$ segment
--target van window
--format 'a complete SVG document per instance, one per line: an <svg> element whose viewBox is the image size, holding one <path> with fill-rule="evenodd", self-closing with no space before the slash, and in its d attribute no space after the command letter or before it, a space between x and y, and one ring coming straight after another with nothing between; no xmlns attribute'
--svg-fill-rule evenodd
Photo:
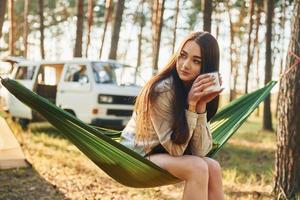
<svg viewBox="0 0 300 200"><path fill-rule="evenodd" d="M130 66L126 65L122 65L122 67L116 68L115 71L117 77L117 81L119 84L120 85L136 85L136 81L135 77L136 73L136 69Z"/></svg>
<svg viewBox="0 0 300 200"><path fill-rule="evenodd" d="M110 83L120 85L135 85L135 68L134 68L130 66L119 63L100 62L96 62L92 64L94 77L96 83Z"/></svg>
<svg viewBox="0 0 300 200"><path fill-rule="evenodd" d="M67 82L74 82L87 83L89 82L88 78L87 69L86 65L74 64L72 64L68 66L66 74L64 80Z"/></svg>
<svg viewBox="0 0 300 200"><path fill-rule="evenodd" d="M18 70L17 70L15 79L22 80L32 80L34 74L35 68L35 66L19 66Z"/></svg>
<svg viewBox="0 0 300 200"><path fill-rule="evenodd" d="M51 85L57 85L56 75L57 71L57 69L53 66L42 66L39 72L38 77L38 84Z"/></svg>
<svg viewBox="0 0 300 200"><path fill-rule="evenodd" d="M112 83L116 84L116 79L115 72L112 65L108 63L93 63L93 72L96 84L97 83Z"/></svg>

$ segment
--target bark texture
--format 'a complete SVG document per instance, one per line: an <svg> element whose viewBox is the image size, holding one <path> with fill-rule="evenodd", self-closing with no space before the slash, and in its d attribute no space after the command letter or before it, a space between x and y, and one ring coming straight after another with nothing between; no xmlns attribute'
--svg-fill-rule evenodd
<svg viewBox="0 0 300 200"><path fill-rule="evenodd" d="M82 57L82 46L83 28L83 20L84 4L84 0L78 0L77 3L77 14L76 37L74 52L74 57Z"/></svg>
<svg viewBox="0 0 300 200"><path fill-rule="evenodd" d="M278 117L277 142L276 163L275 187L274 190L277 199L300 199L300 121L300 62L300 42L300 1L296 0L293 15L291 40L289 46L289 51L295 55L288 54L286 61L286 69L292 70L281 79L279 98ZM298 55L298 61L296 60Z"/></svg>
<svg viewBox="0 0 300 200"><path fill-rule="evenodd" d="M266 48L265 61L266 59L265 66L265 84L267 84L270 80L271 82L272 74L272 52L271 48L272 36L272 21L274 9L274 2L276 0L267 0L267 15L266 24L267 28L266 33ZM270 95L269 95L264 102L263 122L263 129L272 131L273 129L272 124L271 105L271 99Z"/></svg>
<svg viewBox="0 0 300 200"><path fill-rule="evenodd" d="M117 5L117 7L115 17L112 34L111 40L111 44L109 56L109 59L117 59L117 54L119 38L120 30L122 22L122 17L124 9L125 0L118 0Z"/></svg>

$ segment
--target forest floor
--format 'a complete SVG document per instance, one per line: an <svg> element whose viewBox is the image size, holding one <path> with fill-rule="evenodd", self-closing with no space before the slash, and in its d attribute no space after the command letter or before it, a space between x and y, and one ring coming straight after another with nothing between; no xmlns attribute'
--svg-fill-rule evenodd
<svg viewBox="0 0 300 200"><path fill-rule="evenodd" d="M57 130L47 123L34 123L30 125L29 130L24 132L18 124L7 118L9 124L21 145L27 159L32 165L30 168L24 168L0 171L0 199L49 199L53 200L58 199L97 199L106 200L110 199L123 200L173 200L181 198L183 187L182 183L166 186L147 189L136 189L123 186L112 179L103 172L57 131ZM223 182L226 199L270 199L274 181L274 165L276 142L275 133L269 132L261 131L261 118L258 118L253 115L247 121L229 141L218 154L215 159L219 161L223 169Z"/></svg>

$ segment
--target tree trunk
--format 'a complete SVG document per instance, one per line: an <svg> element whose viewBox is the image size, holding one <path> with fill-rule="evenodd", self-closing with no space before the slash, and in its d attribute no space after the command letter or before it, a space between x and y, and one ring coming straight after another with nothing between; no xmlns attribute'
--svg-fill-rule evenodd
<svg viewBox="0 0 300 200"><path fill-rule="evenodd" d="M117 59L117 53L119 38L120 30L122 22L122 17L124 9L125 0L118 0L117 5L117 7L115 17L112 34L111 41L111 45L109 55L109 59Z"/></svg>
<svg viewBox="0 0 300 200"><path fill-rule="evenodd" d="M266 59L265 68L265 84L267 84L270 80L271 82L272 74L272 60L271 62L272 54L271 48L272 36L272 20L274 9L274 0L267 0L267 9L266 24L267 28L266 33L266 52L265 61ZM273 131L272 122L272 118L270 105L271 103L271 99L270 94L266 99L264 103L263 123L263 129Z"/></svg>
<svg viewBox="0 0 300 200"><path fill-rule="evenodd" d="M286 69L293 67L290 73L286 74L281 80L279 96L280 102L278 113L277 143L275 184L274 192L277 197L276 199L300 199L300 122L300 64L294 65L297 61L295 56L289 55L286 60ZM296 55L298 55L298 61L300 61L300 48L299 44L300 38L300 1L296 0L294 6L293 17L291 26L292 30L290 44L288 49Z"/></svg>
<svg viewBox="0 0 300 200"><path fill-rule="evenodd" d="M165 0L153 0L152 9L152 20L151 18L152 24L152 39L153 59L153 64L152 62L153 70L153 74L156 74L158 70L159 51L160 49L161 34L163 25L163 20L164 8Z"/></svg>
<svg viewBox="0 0 300 200"><path fill-rule="evenodd" d="M105 39L106 32L108 24L108 22L112 12L112 0L106 0L105 9L105 19L103 32L101 44L99 58L101 58L102 57L102 53Z"/></svg>
<svg viewBox="0 0 300 200"><path fill-rule="evenodd" d="M40 46L41 58L44 59L45 57L44 42L44 17L43 12L44 2L43 0L39 0L39 11L40 25L39 30L40 28Z"/></svg>
<svg viewBox="0 0 300 200"><path fill-rule="evenodd" d="M257 87L259 88L260 77L259 68L260 53L259 36L259 31L261 15L261 8L259 4L258 6L256 22L256 35L254 43L255 47L253 50L253 52L255 48L256 50L256 79ZM260 106L258 106L257 109L256 115L259 116L260 114Z"/></svg>
<svg viewBox="0 0 300 200"><path fill-rule="evenodd" d="M78 0L77 3L77 16L76 33L75 45L74 52L74 57L82 57L82 45L83 27L83 20L84 4L84 0Z"/></svg>
<svg viewBox="0 0 300 200"><path fill-rule="evenodd" d="M260 48L261 47L257 46L257 50L256 52L257 56L256 65L256 74L257 72L256 77L257 87L259 87L260 77L259 66L260 52ZM260 114L260 106L257 107L257 111L256 115L259 116Z"/></svg>
<svg viewBox="0 0 300 200"><path fill-rule="evenodd" d="M226 4L228 15L229 15L230 31L230 62L231 70L230 68L231 73L229 81L230 87L230 101L231 101L236 98L236 88L234 88L235 84L234 83L232 84L232 78L233 76L234 80L237 78L235 78L237 75L237 67L234 62L233 60L234 48L234 40L235 34L232 19L231 12L231 8L229 4L229 2L227 2L227 6ZM232 85L234 86L232 88L231 84Z"/></svg>
<svg viewBox="0 0 300 200"><path fill-rule="evenodd" d="M4 20L6 10L6 6L7 0L0 0L0 40L2 36L2 28Z"/></svg>
<svg viewBox="0 0 300 200"><path fill-rule="evenodd" d="M180 0L176 0L176 10L174 20L175 20L174 24L173 35L172 50L173 55L175 51L176 37L176 33L178 20L179 8L179 4Z"/></svg>
<svg viewBox="0 0 300 200"><path fill-rule="evenodd" d="M215 27L216 25L215 34L216 40L220 39L219 38L220 27L221 19L220 14L224 12L220 9L222 8L219 8L218 3L215 7L215 17L216 15L215 20Z"/></svg>
<svg viewBox="0 0 300 200"><path fill-rule="evenodd" d="M28 12L29 4L29 0L24 0L24 30L23 34L24 46L24 50L23 55L26 59L27 56L28 42Z"/></svg>
<svg viewBox="0 0 300 200"><path fill-rule="evenodd" d="M209 32L211 32L211 20L213 8L212 4L212 0L204 0L204 19L203 30Z"/></svg>
<svg viewBox="0 0 300 200"><path fill-rule="evenodd" d="M140 27L138 37L138 47L137 62L136 66L134 79L134 83L136 83L136 79L139 72L139 68L141 64L142 48L142 46L143 32L146 21L146 19L144 13L144 6L145 0L141 0L141 4L142 6L141 11L139 15L139 23Z"/></svg>
<svg viewBox="0 0 300 200"><path fill-rule="evenodd" d="M245 92L247 95L248 91L249 77L250 67L252 60L253 54L251 54L251 50L252 38L251 38L253 27L253 23L254 5L254 0L250 0L250 7L249 26L248 39L247 56L247 60L245 68Z"/></svg>
<svg viewBox="0 0 300 200"><path fill-rule="evenodd" d="M285 39L285 29L286 13L286 1L284 0L282 0L282 14L280 23L281 29L281 52L280 69L279 73L282 74L283 72L284 55ZM276 111L275 115L277 118L278 114L279 97L279 96L278 94L276 102ZM279 83L280 85L280 81L279 79Z"/></svg>
<svg viewBox="0 0 300 200"><path fill-rule="evenodd" d="M240 49L241 49L242 45L243 44L239 45L241 46L235 47L235 53L236 59L234 63L234 66L235 64L233 75L234 73L233 82L233 86L234 96L235 94L234 98L238 97L237 96L237 87L238 83L237 79L238 81L239 71L239 65L241 61L241 52L237 50Z"/></svg>
<svg viewBox="0 0 300 200"><path fill-rule="evenodd" d="M88 27L87 38L87 42L85 52L85 57L88 57L88 50L90 43L90 36L91 30L93 23L93 12L94 4L93 0L88 0L88 16L87 23Z"/></svg>
<svg viewBox="0 0 300 200"><path fill-rule="evenodd" d="M138 71L138 68L141 64L142 45L143 33L144 28L146 21L144 13L144 6L145 0L142 0L141 2L142 6L141 11L139 17L139 23L140 27L138 36L138 53L137 58L136 71Z"/></svg>
<svg viewBox="0 0 300 200"><path fill-rule="evenodd" d="M129 51L131 51L131 42L135 40L135 39L136 38L132 39L132 33L134 29L133 27L137 24L139 24L140 25L140 32L144 30L141 30L142 27L141 26L142 21L140 20L144 20L142 18L144 17L142 12L143 11L143 8L144 0L141 0L136 9L134 12L135 13L133 17L133 22L130 27L128 25L127 29L129 30L127 39L124 41L126 42L124 50L121 54L120 58L119 59L125 60ZM138 36L138 43L140 42L139 39L139 33ZM142 11L139 11L141 10L142 8Z"/></svg>
<svg viewBox="0 0 300 200"><path fill-rule="evenodd" d="M259 48L260 50L259 41L259 34L260 22L261 14L262 8L261 10L261 5L258 4L257 6L256 21L256 27L255 34L254 45L252 51L252 60L254 56L254 52L256 49L256 84L259 89L259 61L260 53ZM259 116L260 108L258 105L257 109L256 116Z"/></svg>
<svg viewBox="0 0 300 200"><path fill-rule="evenodd" d="M14 2L13 0L9 0L8 7L8 15L10 27L9 30L9 53L10 55L14 55L15 53L15 28L14 23L15 25L14 18Z"/></svg>

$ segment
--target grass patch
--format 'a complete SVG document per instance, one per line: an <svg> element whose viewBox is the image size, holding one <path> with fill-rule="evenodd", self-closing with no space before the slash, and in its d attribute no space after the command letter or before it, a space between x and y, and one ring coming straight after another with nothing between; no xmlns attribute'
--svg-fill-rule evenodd
<svg viewBox="0 0 300 200"><path fill-rule="evenodd" d="M216 157L220 162L223 168L223 175L224 187L227 195L232 199L271 199L271 192L273 188L274 169L274 165L276 145L276 136L274 132L262 131L261 120L253 115L246 121L232 138L228 142Z"/></svg>
<svg viewBox="0 0 300 200"><path fill-rule="evenodd" d="M23 148L25 155L34 167L20 170L10 170L0 171L0 180L6 180L0 182L0 194L10 198L11 194L15 198L30 198L34 197L38 199L44 198L43 193L50 199L134 199L138 200L147 199L158 199L173 200L181 198L183 187L182 183L174 185L147 189L139 189L124 187L109 177L97 167L55 129L47 123L35 123L30 125L30 130L23 133L19 126L10 120L10 124ZM216 157L223 169L223 180L226 199L270 199L273 184L275 141L275 134L271 132L267 132L261 131L261 123L259 118L251 117L228 142ZM35 191L34 195L31 191Z"/></svg>

